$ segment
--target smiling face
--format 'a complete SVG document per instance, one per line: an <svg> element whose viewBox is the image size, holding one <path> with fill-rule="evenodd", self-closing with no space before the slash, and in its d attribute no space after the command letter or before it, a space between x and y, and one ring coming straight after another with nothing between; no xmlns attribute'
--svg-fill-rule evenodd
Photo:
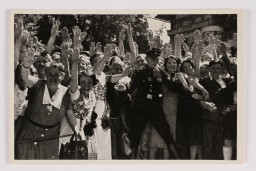
<svg viewBox="0 0 256 171"><path fill-rule="evenodd" d="M82 93L82 94L87 95L88 95L91 90L92 92L93 84L93 79L90 77L86 75L82 74L80 77L80 83L81 89L80 89Z"/></svg>
<svg viewBox="0 0 256 171"><path fill-rule="evenodd" d="M188 62L185 62L183 65L183 72L188 75L192 76L194 73L194 69L192 65Z"/></svg>
<svg viewBox="0 0 256 171"><path fill-rule="evenodd" d="M50 68L46 68L46 82L48 87L53 87L51 88L58 87L59 83L60 84L62 76L62 72L58 70L59 69L52 67L48 67Z"/></svg>
<svg viewBox="0 0 256 171"><path fill-rule="evenodd" d="M166 68L169 73L172 73L177 71L178 65L176 60L172 58L169 58L166 64Z"/></svg>
<svg viewBox="0 0 256 171"><path fill-rule="evenodd" d="M142 69L147 63L145 59L145 57L140 56L136 58L136 62L137 66L138 69Z"/></svg>

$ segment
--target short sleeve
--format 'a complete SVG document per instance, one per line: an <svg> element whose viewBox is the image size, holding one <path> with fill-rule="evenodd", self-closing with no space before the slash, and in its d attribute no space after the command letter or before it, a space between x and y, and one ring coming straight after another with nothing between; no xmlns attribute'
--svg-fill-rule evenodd
<svg viewBox="0 0 256 171"><path fill-rule="evenodd" d="M69 92L71 96L71 100L74 101L78 99L80 95L80 91L78 88L75 93L73 93Z"/></svg>
<svg viewBox="0 0 256 171"><path fill-rule="evenodd" d="M91 91L92 101L92 106L93 108L96 104L96 99L95 95L93 91Z"/></svg>

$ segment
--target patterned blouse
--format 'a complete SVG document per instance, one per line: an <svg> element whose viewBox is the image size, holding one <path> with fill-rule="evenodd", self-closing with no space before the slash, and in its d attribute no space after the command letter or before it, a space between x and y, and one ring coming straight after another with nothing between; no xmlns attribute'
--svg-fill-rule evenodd
<svg viewBox="0 0 256 171"><path fill-rule="evenodd" d="M98 100L105 100L106 98L106 86L105 73L101 72L101 74L96 76L99 81L99 83L98 84L94 86L93 91L95 95L97 101Z"/></svg>
<svg viewBox="0 0 256 171"><path fill-rule="evenodd" d="M83 96L79 89L73 94L71 94L72 104L72 109L74 113L76 118L84 120L90 113L90 109L94 109L92 108L94 107L96 102L95 95L93 91L90 91L88 99Z"/></svg>

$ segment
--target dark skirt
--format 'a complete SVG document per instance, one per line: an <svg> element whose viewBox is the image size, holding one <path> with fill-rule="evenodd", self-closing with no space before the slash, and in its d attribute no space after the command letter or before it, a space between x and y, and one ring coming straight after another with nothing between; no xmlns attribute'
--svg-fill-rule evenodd
<svg viewBox="0 0 256 171"><path fill-rule="evenodd" d="M224 126L224 139L228 139L235 140L237 139L237 111L233 112L232 112L227 115L225 119Z"/></svg>
<svg viewBox="0 0 256 171"><path fill-rule="evenodd" d="M52 128L44 128L37 126L33 124L24 117L20 126L19 130L18 130L15 142L15 159L22 159L20 160L29 159L58 159L59 147L59 137L58 139L60 132L60 124L57 125Z"/></svg>

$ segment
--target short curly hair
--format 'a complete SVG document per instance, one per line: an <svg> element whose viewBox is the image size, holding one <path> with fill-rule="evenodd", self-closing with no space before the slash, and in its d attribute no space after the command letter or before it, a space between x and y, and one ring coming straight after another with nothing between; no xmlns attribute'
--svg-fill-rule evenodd
<svg viewBox="0 0 256 171"><path fill-rule="evenodd" d="M195 69L195 65L193 61L189 59L186 60L181 63L180 70L182 72L184 72L184 65L185 63L189 63L192 67L194 69Z"/></svg>

